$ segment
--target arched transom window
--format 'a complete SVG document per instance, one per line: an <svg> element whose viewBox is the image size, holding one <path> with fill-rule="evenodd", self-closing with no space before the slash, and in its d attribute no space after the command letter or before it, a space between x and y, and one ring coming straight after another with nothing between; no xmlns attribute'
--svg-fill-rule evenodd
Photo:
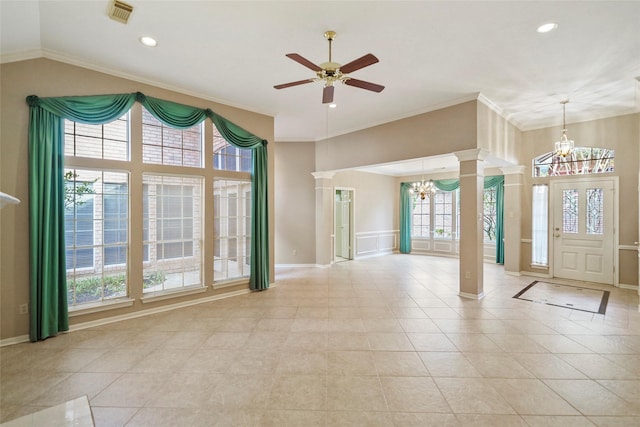
<svg viewBox="0 0 640 427"><path fill-rule="evenodd" d="M576 147L570 155L565 157L557 155L555 152L546 153L533 159L532 177L561 176L603 173L614 172L614 150L606 148L596 147Z"/></svg>

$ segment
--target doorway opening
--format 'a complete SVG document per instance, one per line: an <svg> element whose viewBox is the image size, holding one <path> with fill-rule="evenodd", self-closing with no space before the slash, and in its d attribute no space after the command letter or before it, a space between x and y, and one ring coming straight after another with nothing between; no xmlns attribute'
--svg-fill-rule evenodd
<svg viewBox="0 0 640 427"><path fill-rule="evenodd" d="M336 188L334 198L334 263L343 262L353 259L353 243L354 217L353 213L354 189L348 189Z"/></svg>

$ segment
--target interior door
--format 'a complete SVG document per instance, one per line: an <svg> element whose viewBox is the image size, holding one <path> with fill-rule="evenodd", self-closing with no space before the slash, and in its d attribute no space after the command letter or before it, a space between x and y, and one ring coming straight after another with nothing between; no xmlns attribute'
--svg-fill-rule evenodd
<svg viewBox="0 0 640 427"><path fill-rule="evenodd" d="M335 225L334 235L335 237L335 245L334 249L336 262L352 259L351 252L351 223L352 215L351 190L337 189L335 193L334 221Z"/></svg>
<svg viewBox="0 0 640 427"><path fill-rule="evenodd" d="M608 284L614 284L614 182L610 180L572 180L554 183L553 244L553 273L555 277Z"/></svg>
<svg viewBox="0 0 640 427"><path fill-rule="evenodd" d="M343 259L344 258L350 259L350 238L349 240L350 232L350 202L348 198L341 201L342 218L341 231L341 242L342 246L341 251Z"/></svg>

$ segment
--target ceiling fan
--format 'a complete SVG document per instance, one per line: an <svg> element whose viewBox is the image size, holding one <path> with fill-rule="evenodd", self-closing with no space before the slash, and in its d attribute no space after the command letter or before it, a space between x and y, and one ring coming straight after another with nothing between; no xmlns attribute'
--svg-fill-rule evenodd
<svg viewBox="0 0 640 427"><path fill-rule="evenodd" d="M317 77L273 86L276 89L281 89L313 82L322 82L324 86L322 103L333 103L335 83L340 82L346 85L368 90L379 93L385 88L384 86L369 82L352 78L347 75L352 72L379 62L378 58L370 53L359 58L344 65L332 61L332 42L336 36L335 31L326 31L323 36L329 41L329 61L318 65L315 64L298 54L294 53L286 54L287 57L316 72Z"/></svg>

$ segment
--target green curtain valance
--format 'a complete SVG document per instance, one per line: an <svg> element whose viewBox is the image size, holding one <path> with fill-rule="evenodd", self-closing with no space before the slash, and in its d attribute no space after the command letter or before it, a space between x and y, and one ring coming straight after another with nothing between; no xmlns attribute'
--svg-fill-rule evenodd
<svg viewBox="0 0 640 427"><path fill-rule="evenodd" d="M267 142L208 109L202 109L146 96L142 93L67 97L42 98L32 95L25 98L30 110L29 135L30 269L30 340L35 341L47 338L68 329L68 318L66 292L66 271L64 229L64 119L87 124L101 124L111 122L126 113L136 101L141 103L151 114L166 125L180 129L191 128L209 117L226 141L238 148L253 149L252 174L252 186L251 265L250 288L255 291L269 288L268 189L267 183L268 173Z"/></svg>

